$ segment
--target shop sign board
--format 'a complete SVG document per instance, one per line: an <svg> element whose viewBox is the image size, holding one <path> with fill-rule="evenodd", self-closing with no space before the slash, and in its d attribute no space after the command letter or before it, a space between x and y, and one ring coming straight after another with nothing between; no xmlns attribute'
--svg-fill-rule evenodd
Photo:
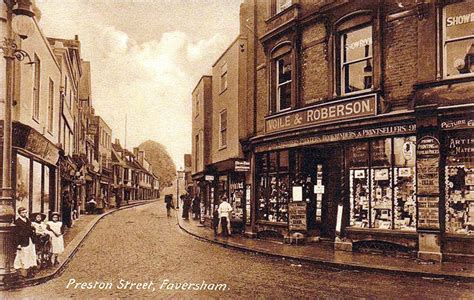
<svg viewBox="0 0 474 300"><path fill-rule="evenodd" d="M235 171L238 172L246 172L250 171L250 162L246 161L235 161Z"/></svg>
<svg viewBox="0 0 474 300"><path fill-rule="evenodd" d="M214 180L214 176L212 175L205 175L205 177L204 177L206 181L213 181Z"/></svg>
<svg viewBox="0 0 474 300"><path fill-rule="evenodd" d="M397 125L348 131L331 134L326 134L278 141L259 146L256 147L256 152L262 152L296 147L313 145L341 141L361 139L384 136L384 137L402 134L416 133L416 124L408 124L406 125Z"/></svg>
<svg viewBox="0 0 474 300"><path fill-rule="evenodd" d="M448 130L465 129L474 128L474 119L472 118L466 118L462 119L459 119L443 121L440 125L441 129Z"/></svg>
<svg viewBox="0 0 474 300"><path fill-rule="evenodd" d="M306 217L307 211L306 206L306 202L291 202L288 204L289 222L289 230L292 231L306 231L307 229L307 222Z"/></svg>
<svg viewBox="0 0 474 300"><path fill-rule="evenodd" d="M440 229L439 220L439 196L417 196L418 206L418 229Z"/></svg>
<svg viewBox="0 0 474 300"><path fill-rule="evenodd" d="M266 133L270 133L303 127L320 125L349 119L353 120L359 118L376 115L377 111L377 94L372 94L367 96L353 97L349 99L316 105L286 114L277 116L272 116L267 118L265 123Z"/></svg>
<svg viewBox="0 0 474 300"><path fill-rule="evenodd" d="M430 136L426 136L421 138L417 144L417 194L435 194L439 193L439 156L440 148L439 141L434 137Z"/></svg>
<svg viewBox="0 0 474 300"><path fill-rule="evenodd" d="M96 135L98 130L98 125L94 123L90 123L87 129L87 134L90 135Z"/></svg>

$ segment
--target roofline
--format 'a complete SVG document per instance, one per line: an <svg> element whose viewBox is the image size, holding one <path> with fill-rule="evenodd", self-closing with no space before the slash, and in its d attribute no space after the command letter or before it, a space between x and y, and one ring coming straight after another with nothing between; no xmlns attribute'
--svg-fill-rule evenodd
<svg viewBox="0 0 474 300"><path fill-rule="evenodd" d="M202 75L196 85L192 91L192 95L197 88L201 82L201 80L202 82L204 78L211 78L212 80L212 75Z"/></svg>
<svg viewBox="0 0 474 300"><path fill-rule="evenodd" d="M226 49L219 57L214 63L212 66L213 67L215 67L222 58L232 47L238 40L243 39L248 39L244 36L239 34L231 43Z"/></svg>

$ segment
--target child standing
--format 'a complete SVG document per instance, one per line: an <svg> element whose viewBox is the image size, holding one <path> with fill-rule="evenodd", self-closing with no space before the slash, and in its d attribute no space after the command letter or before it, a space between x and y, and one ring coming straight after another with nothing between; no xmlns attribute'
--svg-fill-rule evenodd
<svg viewBox="0 0 474 300"><path fill-rule="evenodd" d="M52 221L48 221L47 224L47 228L52 232L51 239L52 244L52 248L51 252L52 252L51 262L54 266L55 265L59 264L58 257L58 255L62 253L64 250L64 244L62 228L63 224L59 220L59 213L55 212L52 215Z"/></svg>
<svg viewBox="0 0 474 300"><path fill-rule="evenodd" d="M218 233L219 219L220 219L219 216L218 208L216 207L213 212L213 219L212 223L214 232L214 238L216 238Z"/></svg>

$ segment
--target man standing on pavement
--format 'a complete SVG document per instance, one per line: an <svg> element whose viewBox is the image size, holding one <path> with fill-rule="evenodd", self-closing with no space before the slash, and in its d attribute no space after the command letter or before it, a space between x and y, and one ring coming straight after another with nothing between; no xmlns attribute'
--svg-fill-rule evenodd
<svg viewBox="0 0 474 300"><path fill-rule="evenodd" d="M232 208L228 201L227 197L225 195L221 197L222 202L219 206L218 210L222 228L222 233L224 237L226 237L230 235L230 214L232 210Z"/></svg>

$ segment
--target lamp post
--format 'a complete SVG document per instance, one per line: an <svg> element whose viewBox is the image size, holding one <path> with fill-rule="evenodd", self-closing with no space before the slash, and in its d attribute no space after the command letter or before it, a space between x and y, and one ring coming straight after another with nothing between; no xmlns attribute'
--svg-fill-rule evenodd
<svg viewBox="0 0 474 300"><path fill-rule="evenodd" d="M177 171L176 183L177 187L177 208L179 209L179 181L182 173L184 172L180 166L180 169L178 170Z"/></svg>
<svg viewBox="0 0 474 300"><path fill-rule="evenodd" d="M35 31L35 25L32 19L34 16L31 0L3 0L6 8L6 14L1 12L6 19L5 37L0 48L2 50L5 61L5 73L6 77L5 88L4 114L3 125L3 143L1 197L0 198L0 280L4 282L13 272L13 263L16 245L14 245L15 226L11 224L15 214L13 207L12 186L12 106L14 87L14 83L13 68L15 59L21 61L26 57L31 61L30 57L26 51L20 49L15 41L14 31L20 38L25 39Z"/></svg>

